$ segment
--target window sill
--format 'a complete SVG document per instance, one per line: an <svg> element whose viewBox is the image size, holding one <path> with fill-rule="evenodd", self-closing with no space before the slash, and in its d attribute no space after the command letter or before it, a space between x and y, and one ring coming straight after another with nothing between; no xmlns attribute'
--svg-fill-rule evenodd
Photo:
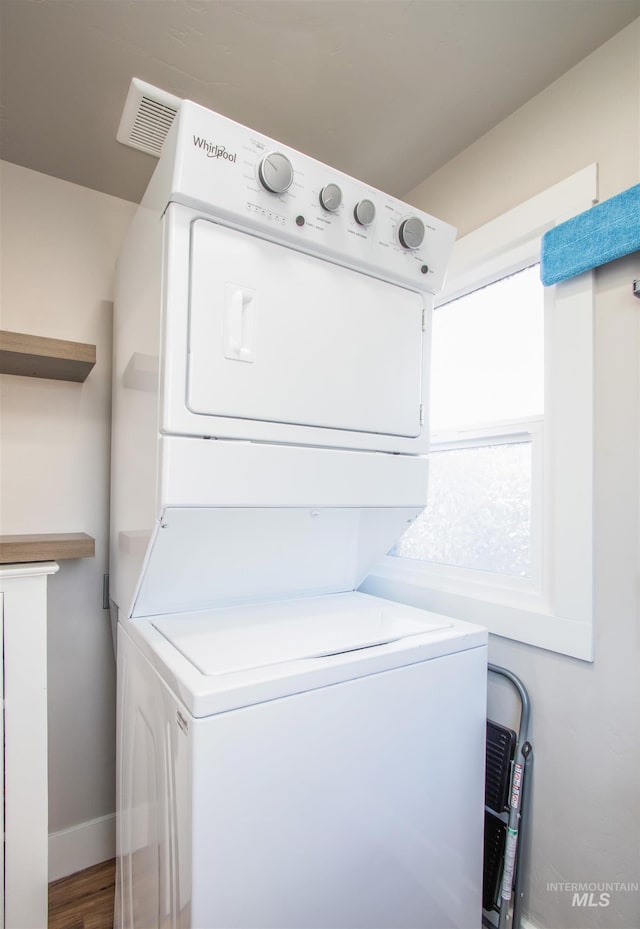
<svg viewBox="0 0 640 929"><path fill-rule="evenodd" d="M482 591L475 582L468 586L443 578L437 585L420 564L393 563L408 560L387 557L359 588L366 593L401 602L483 626L492 634L582 660L593 661L593 629L591 617L578 621L557 615L536 590L506 584L500 587L486 584Z"/></svg>

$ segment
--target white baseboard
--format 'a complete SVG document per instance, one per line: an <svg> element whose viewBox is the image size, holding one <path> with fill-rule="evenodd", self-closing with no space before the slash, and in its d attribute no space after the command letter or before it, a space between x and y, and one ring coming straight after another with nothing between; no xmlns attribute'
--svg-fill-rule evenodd
<svg viewBox="0 0 640 929"><path fill-rule="evenodd" d="M105 816L50 834L48 845L49 856L48 873L50 882L77 872L115 856L115 814L110 814Z"/></svg>

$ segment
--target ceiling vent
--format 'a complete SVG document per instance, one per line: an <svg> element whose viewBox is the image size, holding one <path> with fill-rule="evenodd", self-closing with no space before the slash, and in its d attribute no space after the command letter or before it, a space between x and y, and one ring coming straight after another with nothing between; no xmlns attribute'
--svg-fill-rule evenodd
<svg viewBox="0 0 640 929"><path fill-rule="evenodd" d="M116 138L121 143L155 156L159 158L164 141L179 108L181 99L138 79L132 78Z"/></svg>

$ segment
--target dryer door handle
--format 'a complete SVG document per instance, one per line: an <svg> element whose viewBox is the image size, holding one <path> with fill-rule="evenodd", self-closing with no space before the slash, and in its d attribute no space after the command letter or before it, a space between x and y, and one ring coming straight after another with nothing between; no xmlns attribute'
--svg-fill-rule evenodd
<svg viewBox="0 0 640 929"><path fill-rule="evenodd" d="M227 359L251 363L255 361L255 322L256 294L255 290L244 287L231 283L225 283L224 311L224 355Z"/></svg>

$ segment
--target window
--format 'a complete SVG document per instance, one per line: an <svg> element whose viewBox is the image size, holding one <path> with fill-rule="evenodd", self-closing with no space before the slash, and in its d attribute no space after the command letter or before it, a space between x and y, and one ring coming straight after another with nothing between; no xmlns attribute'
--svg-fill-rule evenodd
<svg viewBox="0 0 640 929"><path fill-rule="evenodd" d="M588 660L592 659L592 515L593 303L590 273L545 290L539 282L539 242L545 230L593 204L596 193L596 169L593 165L457 242L446 291L439 296L433 318L430 425L432 432L428 507L369 578L363 589L488 626L491 632Z"/></svg>
<svg viewBox="0 0 640 929"><path fill-rule="evenodd" d="M394 556L522 578L538 577L540 557L534 523L540 505L533 492L541 464L539 448L544 401L544 293L536 264L440 306L434 314L432 344L431 408L432 445L429 504L422 515L390 553Z"/></svg>

